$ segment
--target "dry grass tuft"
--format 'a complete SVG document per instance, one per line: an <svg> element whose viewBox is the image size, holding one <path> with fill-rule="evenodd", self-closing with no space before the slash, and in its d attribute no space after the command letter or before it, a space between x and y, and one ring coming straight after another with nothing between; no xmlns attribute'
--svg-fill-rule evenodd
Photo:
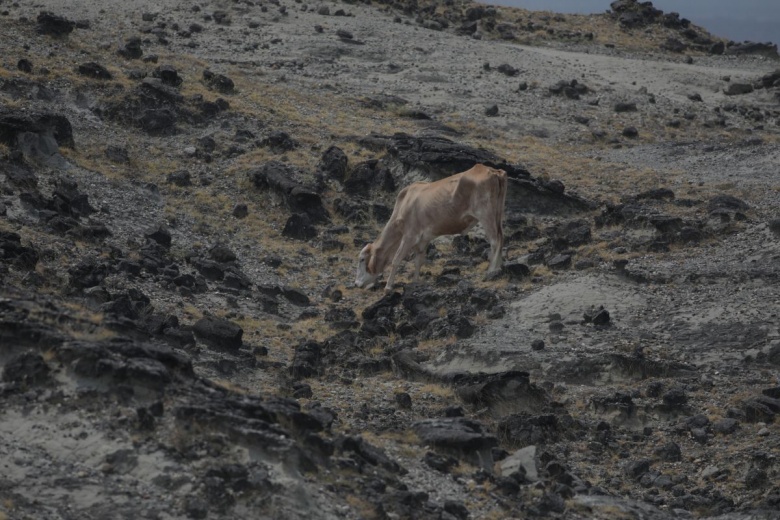
<svg viewBox="0 0 780 520"><path fill-rule="evenodd" d="M228 380L220 379L212 379L213 383L222 388L236 394L248 394L252 392L243 387L239 385Z"/></svg>
<svg viewBox="0 0 780 520"><path fill-rule="evenodd" d="M421 395L431 395L439 398L448 399L455 399L455 395L453 390L451 387L433 383L429 383L422 386L415 391L416 394Z"/></svg>
<svg viewBox="0 0 780 520"><path fill-rule="evenodd" d="M365 499L356 495L350 494L345 497L346 501L358 515L361 518L368 520L384 518L384 514L381 514L372 503Z"/></svg>

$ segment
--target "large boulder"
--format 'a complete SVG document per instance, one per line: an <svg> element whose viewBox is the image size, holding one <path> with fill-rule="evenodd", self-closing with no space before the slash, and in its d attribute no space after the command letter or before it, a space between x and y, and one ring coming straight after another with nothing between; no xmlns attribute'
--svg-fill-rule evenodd
<svg viewBox="0 0 780 520"><path fill-rule="evenodd" d="M0 143L14 147L18 146L20 137L26 134L34 134L53 138L57 145L71 148L75 146L71 124L65 116L58 114L33 110L16 110L0 107Z"/></svg>
<svg viewBox="0 0 780 520"><path fill-rule="evenodd" d="M208 345L215 348L234 351L238 350L242 345L243 329L238 325L228 320L214 317L204 317L197 321L193 327L193 330L198 338L202 340Z"/></svg>
<svg viewBox="0 0 780 520"><path fill-rule="evenodd" d="M378 167L386 167L390 172L397 185L405 186L415 181L426 181L437 180L469 169L479 163L506 171L508 176L508 189L506 206L507 216L531 213L556 214L590 210L594 207L593 203L571 193L565 193L565 186L557 181L544 181L533 178L528 170L521 165L508 162L490 151L456 142L445 138L428 136L418 137L400 133L390 136L372 135L361 140L361 144L374 150L385 150L388 154L379 162Z"/></svg>
<svg viewBox="0 0 780 520"><path fill-rule="evenodd" d="M323 154L317 169L327 177L343 183L347 170L348 162L348 158L344 151L340 148L335 146L330 146Z"/></svg>
<svg viewBox="0 0 780 520"><path fill-rule="evenodd" d="M461 417L453 417L421 420L413 424L413 430L424 444L432 447L443 454L450 455L482 468L488 469L492 468L493 462L491 449L499 444L496 437L486 432L482 424L476 421Z"/></svg>
<svg viewBox="0 0 780 520"><path fill-rule="evenodd" d="M39 259L39 254L32 246L28 247L21 244L21 236L14 232L0 231L0 264L6 263L16 268L31 271L35 269Z"/></svg>
<svg viewBox="0 0 780 520"><path fill-rule="evenodd" d="M42 34L54 36L63 36L72 32L75 26L75 23L62 16L55 14L51 12L43 11L38 14L37 21L37 30L39 34Z"/></svg>
<svg viewBox="0 0 780 520"><path fill-rule="evenodd" d="M283 163L275 161L270 161L249 172L248 176L258 188L272 190L280 195L292 213L305 213L313 223L321 223L329 221L329 216L320 196L315 189L304 184L296 179L302 175L292 167Z"/></svg>

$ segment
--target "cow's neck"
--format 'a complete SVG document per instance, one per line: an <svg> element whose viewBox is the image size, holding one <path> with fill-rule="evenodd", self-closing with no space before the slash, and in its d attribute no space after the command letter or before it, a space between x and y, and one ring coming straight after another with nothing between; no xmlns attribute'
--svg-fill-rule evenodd
<svg viewBox="0 0 780 520"><path fill-rule="evenodd" d="M374 268L376 274L382 273L392 260L396 253L400 244L403 234L396 230L394 226L386 226L378 238L373 244L372 250L374 255L376 255L376 262Z"/></svg>

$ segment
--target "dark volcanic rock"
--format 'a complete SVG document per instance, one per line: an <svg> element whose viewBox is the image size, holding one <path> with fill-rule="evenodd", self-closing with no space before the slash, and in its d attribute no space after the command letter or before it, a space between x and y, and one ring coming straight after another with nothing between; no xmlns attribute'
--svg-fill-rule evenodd
<svg viewBox="0 0 780 520"><path fill-rule="evenodd" d="M71 148L75 146L71 124L65 116L57 114L32 110L17 111L0 106L0 142L13 147L17 146L19 137L27 133L53 137L57 145Z"/></svg>
<svg viewBox="0 0 780 520"><path fill-rule="evenodd" d="M30 270L35 269L39 259L39 254L33 247L23 246L21 243L21 236L14 232L0 231L0 262L8 264L19 269Z"/></svg>
<svg viewBox="0 0 780 520"><path fill-rule="evenodd" d="M133 37L126 40L125 44L118 49L118 54L128 59L140 59L143 55L143 50L141 46L141 38L137 37Z"/></svg>
<svg viewBox="0 0 780 520"><path fill-rule="evenodd" d="M72 32L75 26L75 23L63 17L50 12L41 11L37 18L37 30L39 34L45 34L55 36L61 36L66 35Z"/></svg>
<svg viewBox="0 0 780 520"><path fill-rule="evenodd" d="M254 170L250 171L248 175L256 187L263 189L271 189L280 194L292 212L297 213L305 213L315 223L327 222L329 218L327 211L324 207L320 196L315 189L296 181L297 173L293 168L283 163L272 161L265 164Z"/></svg>
<svg viewBox="0 0 780 520"><path fill-rule="evenodd" d="M323 318L326 323L329 323L330 327L336 329L340 329L357 327L359 324L356 314L351 308L343 307L333 307L326 312Z"/></svg>
<svg viewBox="0 0 780 520"><path fill-rule="evenodd" d="M117 100L108 101L98 107L97 112L112 120L142 128L151 135L172 135L176 133L176 123L180 121L188 123L198 123L203 121L204 117L197 113L200 104L206 102L194 100L187 102L177 88L164 83L160 78L150 77L144 79L134 88ZM221 110L220 106L214 105L213 115Z"/></svg>
<svg viewBox="0 0 780 520"><path fill-rule="evenodd" d="M485 432L482 424L469 419L457 417L455 418L431 419L419 421L413 424L413 429L423 443L431 446L442 453L456 457L482 468L492 468L492 459L491 448L498 445L496 437Z"/></svg>
<svg viewBox="0 0 780 520"><path fill-rule="evenodd" d="M302 290L291 287L281 287L280 290L280 294L284 297L291 303L298 306L308 306L310 303L310 299Z"/></svg>
<svg viewBox="0 0 780 520"><path fill-rule="evenodd" d="M316 227L313 226L311 219L307 213L295 213L289 217L282 231L283 236L300 240L309 240L315 238L318 233Z"/></svg>
<svg viewBox="0 0 780 520"><path fill-rule="evenodd" d="M667 200L674 200L675 196L674 192L667 188L656 188L637 194L634 198L638 200L656 200L660 201Z"/></svg>
<svg viewBox="0 0 780 520"><path fill-rule="evenodd" d="M232 214L235 218L240 219L247 217L249 213L247 204L240 203L233 206Z"/></svg>
<svg viewBox="0 0 780 520"><path fill-rule="evenodd" d="M665 444L655 449L654 453L661 461L670 462L679 462L682 458L681 448L678 444L672 441L670 441Z"/></svg>
<svg viewBox="0 0 780 520"><path fill-rule="evenodd" d="M138 120L141 127L151 135L171 135L176 132L175 125L177 119L175 112L166 108L161 109L153 109L145 110Z"/></svg>
<svg viewBox="0 0 780 520"><path fill-rule="evenodd" d="M298 146L298 142L285 132L281 131L274 131L261 141L261 145L269 148L276 153L283 153L294 149Z"/></svg>
<svg viewBox="0 0 780 520"><path fill-rule="evenodd" d="M515 447L523 447L543 443L554 443L564 439L572 439L577 437L580 427L571 416L566 414L562 415L549 414L535 415L527 413L516 413L501 419L497 426L497 435L504 441Z"/></svg>
<svg viewBox="0 0 780 520"><path fill-rule="evenodd" d="M206 84L211 88L221 93L228 94L233 93L235 88L234 83L230 78L221 74L216 74L208 70L203 70L203 78Z"/></svg>
<svg viewBox="0 0 780 520"><path fill-rule="evenodd" d="M735 55L758 55L776 59L780 56L778 53L778 48L776 43L768 42L763 43L759 42L746 41L741 43L729 42L726 47L726 54Z"/></svg>
<svg viewBox="0 0 780 520"><path fill-rule="evenodd" d="M109 271L108 267L105 263L96 261L97 260L87 258L77 264L68 271L70 277L69 282L71 286L77 289L82 289L96 286L102 283Z"/></svg>
<svg viewBox="0 0 780 520"><path fill-rule="evenodd" d="M426 172L432 173L434 178L440 178L467 170L479 163L505 170L510 177L529 177L529 172L520 165L512 165L486 150L475 148L440 137L417 137L405 134L396 134L392 136L384 136L376 135L365 138L360 141L370 148L379 147L386 149L409 168L418 168Z"/></svg>
<svg viewBox="0 0 780 520"><path fill-rule="evenodd" d="M739 423L736 419L730 418L724 418L714 422L712 425L712 430L716 433L724 435L729 435L735 433L739 428Z"/></svg>
<svg viewBox="0 0 780 520"><path fill-rule="evenodd" d="M711 212L716 210L723 209L730 211L747 211L750 207L747 203L738 198L731 195L727 195L719 195L711 199L708 204L708 210Z"/></svg>
<svg viewBox="0 0 780 520"><path fill-rule="evenodd" d="M428 451L423 458L423 462L430 467L443 473L448 473L459 464L459 460L451 456L442 455Z"/></svg>
<svg viewBox="0 0 780 520"><path fill-rule="evenodd" d="M381 449L374 446L367 442L361 436L342 436L336 440L335 447L343 453L351 453L356 455L362 460L372 466L379 466L393 473L398 473L402 474L406 472L400 465L388 457Z"/></svg>
<svg viewBox="0 0 780 520"><path fill-rule="evenodd" d="M381 160L391 170L412 173L435 180L467 170L479 163L506 171L509 178L508 192L506 202L507 216L515 213L536 212L545 214L587 210L593 207L592 203L575 195L564 193L562 182L551 184L532 178L527 169L518 164L512 164L492 153L480 148L476 148L441 137L418 137L400 133L392 136L374 135L361 139L360 143L368 148L376 150L386 150L389 155Z"/></svg>
<svg viewBox="0 0 780 520"><path fill-rule="evenodd" d="M685 393L685 391L680 388L673 388L664 394L662 399L663 399L665 405L672 409L676 408L680 408L688 402L688 397Z"/></svg>
<svg viewBox="0 0 780 520"><path fill-rule="evenodd" d="M194 374L190 360L166 347L124 340L113 342L86 342L74 341L66 343L57 349L57 356L60 361L68 365L73 372L79 376L93 379L108 379L120 383L127 383L160 388L169 384L178 376L191 378Z"/></svg>
<svg viewBox="0 0 780 520"><path fill-rule="evenodd" d="M741 404L741 408L745 414L745 419L749 422L773 422L776 415L780 413L780 399L774 398L764 395L755 397L744 400Z"/></svg>
<svg viewBox="0 0 780 520"><path fill-rule="evenodd" d="M105 80L109 80L113 78L113 76L104 66L94 62L88 62L83 64L79 65L78 72L82 75L95 79Z"/></svg>
<svg viewBox="0 0 780 520"><path fill-rule="evenodd" d="M639 134L637 128L632 126L628 126L623 129L621 133L625 137L632 138L636 138Z"/></svg>
<svg viewBox="0 0 780 520"><path fill-rule="evenodd" d="M196 336L212 347L222 349L234 351L239 349L242 345L243 328L228 320L214 317L205 317L198 320L193 327Z"/></svg>
<svg viewBox="0 0 780 520"><path fill-rule="evenodd" d="M319 373L322 369L322 347L319 343L313 342L308 342L298 345L295 349L294 357L290 369L290 373L293 378L305 378L313 376Z"/></svg>
<svg viewBox="0 0 780 520"><path fill-rule="evenodd" d="M591 241L591 230L588 221L581 219L577 219L564 224L555 226L552 230L554 237L553 241L556 249L561 250L586 244Z"/></svg>
<svg viewBox="0 0 780 520"><path fill-rule="evenodd" d="M348 158L344 151L338 147L334 146L330 146L323 154L318 165L318 171L322 172L327 177L342 182L344 181L348 165Z"/></svg>
<svg viewBox="0 0 780 520"><path fill-rule="evenodd" d="M396 292L392 292L385 295L379 300L362 311L362 318L369 321L381 316L388 316L396 306L400 303L402 298L400 293Z"/></svg>
<svg viewBox="0 0 780 520"><path fill-rule="evenodd" d="M528 265L520 262L508 262L504 264L503 269L508 274L510 279L522 279L530 276L530 269Z"/></svg>
<svg viewBox="0 0 780 520"><path fill-rule="evenodd" d="M551 399L545 390L530 382L528 372L512 371L495 374L486 375L482 374L457 376L453 380L455 387L456 394L464 403L472 405L477 409L488 408L497 418L521 411L528 412L539 410L545 407Z"/></svg>
<svg viewBox="0 0 780 520"><path fill-rule="evenodd" d="M592 323L597 326L607 326L610 322L610 313L602 306L594 307L585 312L583 317L585 323Z"/></svg>
<svg viewBox="0 0 780 520"><path fill-rule="evenodd" d="M351 195L358 195L367 196L373 191L377 190L391 192L395 190L395 184L389 170L381 165L378 160L370 160L355 165L348 174L344 182L345 191Z"/></svg>
<svg viewBox="0 0 780 520"><path fill-rule="evenodd" d="M126 148L117 146L108 146L105 151L106 157L113 162L120 164L128 164L130 161L128 151Z"/></svg>
<svg viewBox="0 0 780 520"><path fill-rule="evenodd" d="M569 99L573 99L575 100L580 99L580 96L588 93L589 89L584 84L580 83L576 80L567 81L561 80L554 85L548 88L549 92L555 95L561 95Z"/></svg>
<svg viewBox="0 0 780 520"><path fill-rule="evenodd" d="M157 243L166 248L170 248L172 241L172 237L166 225L160 225L147 231L144 235L147 238Z"/></svg>
<svg viewBox="0 0 780 520"><path fill-rule="evenodd" d="M152 73L152 77L160 80L165 85L173 87L177 87L182 84L183 80L179 75L177 70L173 66L165 64L157 67Z"/></svg>
<svg viewBox="0 0 780 520"><path fill-rule="evenodd" d="M137 324L136 321L147 315L153 310L149 298L140 291L136 289L130 289L124 293L113 296L111 300L101 305L100 310L109 317L116 320L114 324L121 328L124 323L123 320L129 320L134 328Z"/></svg>
<svg viewBox="0 0 780 520"><path fill-rule="evenodd" d="M730 83L727 87L723 89L723 93L728 96L741 95L747 94L753 92L754 89L752 84L747 83Z"/></svg>
<svg viewBox="0 0 780 520"><path fill-rule="evenodd" d="M554 256L547 261L547 266L552 269L556 270L560 270L567 269L571 266L572 260L572 255L567 253L563 253Z"/></svg>
<svg viewBox="0 0 780 520"><path fill-rule="evenodd" d="M305 471L311 471L316 469L311 458L306 454L303 443L296 443L295 437L311 440L306 445L318 448L326 458L332 450L327 444L317 441L315 434L323 429L323 424L316 416L301 412L300 407L295 400L271 397L267 399L258 397L232 394L215 388L203 388L200 392L192 396L191 402L181 404L172 411L178 424L186 428L196 425L229 435L234 440L258 450L271 460L293 464ZM225 478L221 478L213 484L221 482L224 487Z"/></svg>
<svg viewBox="0 0 780 520"><path fill-rule="evenodd" d="M38 179L33 170L32 167L25 162L20 162L3 163L3 165L5 177L12 185L23 190L33 191L37 191L38 183ZM780 220L777 221L780 225Z"/></svg>
<svg viewBox="0 0 780 520"><path fill-rule="evenodd" d="M639 459L641 460L629 461L623 466L625 474L630 478L635 480L639 478L650 470L650 466L652 465L652 461L648 459Z"/></svg>
<svg viewBox="0 0 780 520"><path fill-rule="evenodd" d="M40 384L49 378L50 369L40 354L29 352L24 352L13 357L5 364L2 374L2 380L6 382L13 382L28 385Z"/></svg>
<svg viewBox="0 0 780 520"><path fill-rule="evenodd" d="M624 112L630 112L637 111L636 103L630 102L617 102L614 107L614 111L619 113Z"/></svg>
<svg viewBox="0 0 780 520"><path fill-rule="evenodd" d="M185 187L192 186L191 174L187 171L181 170L180 171L174 172L168 175L166 179L168 183L170 183L180 187Z"/></svg>
<svg viewBox="0 0 780 520"><path fill-rule="evenodd" d="M32 72L33 65L32 64L29 59L21 58L17 63L17 69L28 74Z"/></svg>

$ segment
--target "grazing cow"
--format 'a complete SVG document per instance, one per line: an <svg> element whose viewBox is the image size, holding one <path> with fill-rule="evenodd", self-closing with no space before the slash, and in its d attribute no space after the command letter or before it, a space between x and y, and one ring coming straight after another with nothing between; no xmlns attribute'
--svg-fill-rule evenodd
<svg viewBox="0 0 780 520"><path fill-rule="evenodd" d="M363 248L359 256L355 286L360 287L372 286L381 273L390 265L391 269L384 291L392 290L396 272L400 264L414 251L415 255L414 281L419 280L419 272L428 244L438 236L465 233L478 222L482 224L491 246L489 272L500 270L502 263L503 231L502 225L507 187L507 177L505 171L478 164L471 169L434 182L418 182L406 187L398 194L392 215L377 240Z"/></svg>

